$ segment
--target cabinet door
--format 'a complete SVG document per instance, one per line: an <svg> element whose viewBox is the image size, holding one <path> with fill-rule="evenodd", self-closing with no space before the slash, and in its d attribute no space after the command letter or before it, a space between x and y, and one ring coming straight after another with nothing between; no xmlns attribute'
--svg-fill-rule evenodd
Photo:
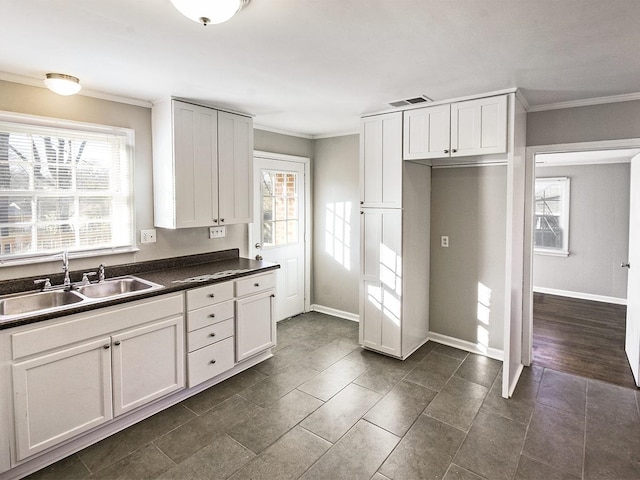
<svg viewBox="0 0 640 480"><path fill-rule="evenodd" d="M219 199L219 212L218 217L220 225L246 223L251 223L253 219L252 188L253 133L252 118L223 112L218 112L218 119Z"/></svg>
<svg viewBox="0 0 640 480"><path fill-rule="evenodd" d="M182 315L146 326L130 330L113 336L112 343L114 415L119 415L167 394L184 387L184 323Z"/></svg>
<svg viewBox="0 0 640 480"><path fill-rule="evenodd" d="M448 157L450 150L450 105L446 104L406 111L404 113L403 140L403 160L413 160Z"/></svg>
<svg viewBox="0 0 640 480"><path fill-rule="evenodd" d="M276 345L276 332L275 323L273 317L273 307L274 291L268 291L263 293L250 296L236 300L236 361L239 362L259 353Z"/></svg>
<svg viewBox="0 0 640 480"><path fill-rule="evenodd" d="M360 148L360 202L363 207L400 208L402 203L402 112L393 113L364 118L361 123Z"/></svg>
<svg viewBox="0 0 640 480"><path fill-rule="evenodd" d="M175 228L199 227L213 225L218 216L218 197L217 193L218 179L218 112L213 109L173 100L172 105L174 145L174 166L172 174L175 178ZM163 195L163 192L155 192L156 195Z"/></svg>
<svg viewBox="0 0 640 480"><path fill-rule="evenodd" d="M402 290L402 214L400 209L364 209L361 215L361 275L360 298L360 343L364 346L390 355L401 356Z"/></svg>
<svg viewBox="0 0 640 480"><path fill-rule="evenodd" d="M17 459L21 460L29 456L93 428L112 419L110 339L107 337L25 361L13 365L14 408L17 454Z"/></svg>
<svg viewBox="0 0 640 480"><path fill-rule="evenodd" d="M507 140L507 96L503 95L456 103L451 105L451 156L462 156L501 153L506 152Z"/></svg>

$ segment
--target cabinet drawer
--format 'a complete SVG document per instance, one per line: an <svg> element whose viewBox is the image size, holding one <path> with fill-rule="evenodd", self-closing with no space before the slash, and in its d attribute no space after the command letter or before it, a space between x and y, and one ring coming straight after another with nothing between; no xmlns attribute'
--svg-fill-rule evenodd
<svg viewBox="0 0 640 480"><path fill-rule="evenodd" d="M229 300L233 298L233 282L223 282L225 283L214 284L186 291L187 310L195 309Z"/></svg>
<svg viewBox="0 0 640 480"><path fill-rule="evenodd" d="M188 351L192 352L206 346L233 336L234 332L234 322L232 317L230 319L189 332L187 338Z"/></svg>
<svg viewBox="0 0 640 480"><path fill-rule="evenodd" d="M187 331L192 331L223 321L234 318L234 305L232 300L225 302L191 311L187 312Z"/></svg>
<svg viewBox="0 0 640 480"><path fill-rule="evenodd" d="M232 337L226 339L195 351L188 354L188 386L192 387L216 376L234 367L234 341Z"/></svg>
<svg viewBox="0 0 640 480"><path fill-rule="evenodd" d="M240 280L236 280L235 284L236 288L236 296L241 297L246 295L260 292L275 288L275 273L268 273L270 274L248 277Z"/></svg>

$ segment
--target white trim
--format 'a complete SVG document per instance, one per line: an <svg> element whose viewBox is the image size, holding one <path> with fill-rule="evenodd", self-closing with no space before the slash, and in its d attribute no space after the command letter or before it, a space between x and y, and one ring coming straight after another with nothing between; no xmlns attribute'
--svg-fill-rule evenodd
<svg viewBox="0 0 640 480"><path fill-rule="evenodd" d="M305 250L305 258L304 263L305 273L304 312L311 310L310 300L311 296L311 262L312 240L312 225L311 221L312 203L312 187L310 162L310 158L306 157L255 150L253 152L253 158L258 158L303 164L304 170L305 202L305 230L304 234ZM247 252L251 252L255 242L253 238L251 225L248 228L248 248ZM253 190L254 185L250 186ZM258 219L253 220L258 222Z"/></svg>
<svg viewBox="0 0 640 480"><path fill-rule="evenodd" d="M578 299L621 305L627 305L627 299L623 298L613 297L601 295L578 292L542 287L533 286L533 293L539 293L559 296Z"/></svg>
<svg viewBox="0 0 640 480"><path fill-rule="evenodd" d="M504 354L503 350L489 347L487 348L481 347L477 344L456 338L430 331L428 335L428 340L432 341L472 353L481 355L501 361L504 361Z"/></svg>
<svg viewBox="0 0 640 480"><path fill-rule="evenodd" d="M562 102L531 106L528 108L528 112L535 112L571 108L623 102L640 100L640 92L634 93L600 97Z"/></svg>
<svg viewBox="0 0 640 480"><path fill-rule="evenodd" d="M344 311L316 304L311 304L311 311L313 311L337 317L356 322L359 322L359 315L357 314Z"/></svg>
<svg viewBox="0 0 640 480"><path fill-rule="evenodd" d="M110 101L147 108L152 108L152 102L145 100L137 99L115 95L107 93L90 90L83 87L81 91L75 95L90 97ZM18 75L0 71L0 80L40 88L46 89L42 79Z"/></svg>
<svg viewBox="0 0 640 480"><path fill-rule="evenodd" d="M344 136L357 135L361 134L359 130L350 130L348 131L343 131L317 135L312 135L312 139L316 140L317 139L322 139L339 137Z"/></svg>
<svg viewBox="0 0 640 480"><path fill-rule="evenodd" d="M507 88L507 89L459 97L448 99L422 103L409 106L404 106L378 111L363 113L360 117L366 117L389 113L417 109L432 106L453 103L464 101L508 94L518 92L517 88ZM518 98L522 98L521 94Z"/></svg>
<svg viewBox="0 0 640 480"><path fill-rule="evenodd" d="M312 135L293 132L287 130L270 127L254 123L254 130L260 130L269 132L279 134L297 137L307 139L313 139Z"/></svg>

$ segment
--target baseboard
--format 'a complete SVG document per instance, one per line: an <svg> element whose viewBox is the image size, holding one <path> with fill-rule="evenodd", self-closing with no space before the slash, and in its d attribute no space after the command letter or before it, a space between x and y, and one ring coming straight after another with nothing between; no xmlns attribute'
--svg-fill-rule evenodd
<svg viewBox="0 0 640 480"><path fill-rule="evenodd" d="M484 348L474 343L430 331L428 335L429 341L432 341L473 353L486 356L503 362L504 354L503 350L492 348Z"/></svg>
<svg viewBox="0 0 640 480"><path fill-rule="evenodd" d="M577 292L533 286L533 293L540 293L572 298L621 305L627 305L627 299L623 298L613 297Z"/></svg>
<svg viewBox="0 0 640 480"><path fill-rule="evenodd" d="M329 307L324 306L316 304L312 304L310 307L311 311L314 311L325 314L330 315L348 320L356 322L359 322L359 315L352 313L343 311Z"/></svg>

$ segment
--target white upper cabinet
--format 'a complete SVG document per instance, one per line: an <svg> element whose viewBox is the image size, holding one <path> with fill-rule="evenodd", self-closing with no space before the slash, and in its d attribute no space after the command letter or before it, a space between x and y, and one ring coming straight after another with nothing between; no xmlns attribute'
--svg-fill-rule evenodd
<svg viewBox="0 0 640 480"><path fill-rule="evenodd" d="M253 150L253 130L251 117L218 111L212 108L173 99L153 106L153 161L155 226L166 228L187 228L251 222L251 166Z"/></svg>
<svg viewBox="0 0 640 480"><path fill-rule="evenodd" d="M403 160L416 160L502 153L507 151L507 95L501 95L404 111L403 146Z"/></svg>
<svg viewBox="0 0 640 480"><path fill-rule="evenodd" d="M253 210L252 193L252 186L253 130L253 126L251 118L224 112L218 112L218 155L219 189L219 225L246 223L251 223Z"/></svg>
<svg viewBox="0 0 640 480"><path fill-rule="evenodd" d="M362 119L360 141L360 204L364 207L391 208L402 208L402 112L373 116Z"/></svg>
<svg viewBox="0 0 640 480"><path fill-rule="evenodd" d="M507 96L503 95L456 103L451 104L451 157L502 153L507 151Z"/></svg>
<svg viewBox="0 0 640 480"><path fill-rule="evenodd" d="M444 157L448 155L450 148L450 122L451 110L449 104L423 108L404 112L404 125L403 160L413 160Z"/></svg>

